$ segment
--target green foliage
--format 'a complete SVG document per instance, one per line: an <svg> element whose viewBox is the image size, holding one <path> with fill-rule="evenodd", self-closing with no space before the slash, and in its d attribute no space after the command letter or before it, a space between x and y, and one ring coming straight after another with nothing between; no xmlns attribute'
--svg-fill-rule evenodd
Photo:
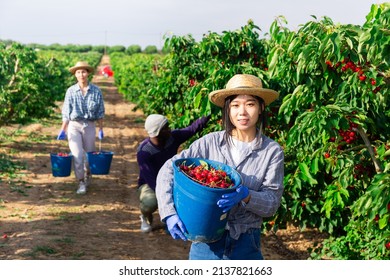
<svg viewBox="0 0 390 280"><path fill-rule="evenodd" d="M129 46L126 50L126 54L130 55L138 53L141 53L142 51L141 46L137 45L133 45Z"/></svg>
<svg viewBox="0 0 390 280"><path fill-rule="evenodd" d="M150 46L146 46L144 50L144 53L149 54L154 54L158 53L158 50L156 46L148 45Z"/></svg>
<svg viewBox="0 0 390 280"><path fill-rule="evenodd" d="M92 50L93 52L97 52L101 54L105 54L104 53L106 50L106 46L102 45L98 45L96 46L92 46Z"/></svg>
<svg viewBox="0 0 390 280"><path fill-rule="evenodd" d="M50 83L45 83L42 73L47 73L44 65L34 63L37 59L35 52L25 48L21 45L17 44L13 44L9 46L0 45L0 60L4 62L0 65L0 101L1 105L0 112L0 125L11 122L13 120L20 122L24 122L32 116L39 117L47 117L55 106L54 101L51 97Z"/></svg>
<svg viewBox="0 0 390 280"><path fill-rule="evenodd" d="M115 81L118 86L119 91L124 94L125 98L130 101L137 104L135 110L139 108L144 109L147 113L148 104L152 103L159 96L154 96L148 93L149 89L153 87L156 83L158 78L156 75L157 70L160 66L161 56L157 54L153 55L148 55L141 53L134 54L130 56L122 53L115 53L110 56L110 60L115 76Z"/></svg>
<svg viewBox="0 0 390 280"><path fill-rule="evenodd" d="M259 39L258 28L251 21L239 30L220 34L210 32L198 43L190 36L168 38L165 43L165 48L171 50L170 54L166 55L158 73L159 77L156 86L150 88L150 94L156 97L148 106L148 112L160 112L168 116L175 127L182 127L187 125L196 118L213 113L215 121L219 119L221 115L220 110L208 102L207 94L214 89L222 88L234 73L247 73L264 76L266 50L263 41ZM202 132L206 133L213 130L220 129L220 123L210 122L210 127Z"/></svg>
<svg viewBox="0 0 390 280"><path fill-rule="evenodd" d="M313 226L332 234L332 238L325 242L322 252L316 257L331 256L340 259L375 259L386 258L385 241L389 242L389 211L387 205L390 199L389 168L383 168L389 164L388 157L380 155L389 153L390 116L389 101L389 35L388 25L390 18L389 4L373 6L365 24L361 27L349 25L336 25L327 17L320 21L308 22L296 32L292 32L279 26L275 23L271 26L269 43L270 51L268 58L270 83L277 86L283 100L279 112L279 120L291 127L285 139L286 171L285 185L286 189L284 197L286 205L288 219L299 221L302 227ZM372 221L377 214L380 222L375 226L366 219ZM367 240L373 245L367 246Z"/></svg>
<svg viewBox="0 0 390 280"><path fill-rule="evenodd" d="M125 47L121 45L115 45L117 46L112 46L108 47L107 52L107 53L111 54L115 52L119 52L124 53L126 51L126 47Z"/></svg>

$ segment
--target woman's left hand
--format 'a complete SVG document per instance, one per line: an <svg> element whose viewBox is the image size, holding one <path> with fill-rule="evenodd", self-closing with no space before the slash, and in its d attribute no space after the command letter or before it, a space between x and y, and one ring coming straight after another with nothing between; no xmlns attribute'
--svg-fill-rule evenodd
<svg viewBox="0 0 390 280"><path fill-rule="evenodd" d="M98 137L101 141L104 137L103 129L100 129L98 133Z"/></svg>
<svg viewBox="0 0 390 280"><path fill-rule="evenodd" d="M233 206L237 204L241 201L248 197L249 193L249 189L245 186L241 186L237 188L235 192L224 194L221 199L217 201L217 205L222 209L224 213L228 212Z"/></svg>

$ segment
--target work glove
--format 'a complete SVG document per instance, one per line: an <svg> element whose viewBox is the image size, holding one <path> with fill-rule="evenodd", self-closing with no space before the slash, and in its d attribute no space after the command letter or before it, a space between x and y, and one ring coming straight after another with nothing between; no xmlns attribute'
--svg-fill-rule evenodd
<svg viewBox="0 0 390 280"><path fill-rule="evenodd" d="M104 137L103 129L100 129L98 133L98 137L101 141Z"/></svg>
<svg viewBox="0 0 390 280"><path fill-rule="evenodd" d="M237 204L242 200L246 198L249 194L249 190L248 188L244 186L240 186L235 190L236 191L231 193L223 194L221 199L217 201L217 205L221 208L224 213L228 212L231 208Z"/></svg>
<svg viewBox="0 0 390 280"><path fill-rule="evenodd" d="M186 229L183 223L177 214L176 214L169 216L166 220L166 222L168 230L173 238L176 239L181 239L185 241L187 240L187 239L184 234L185 231L186 233Z"/></svg>
<svg viewBox="0 0 390 280"><path fill-rule="evenodd" d="M61 130L58 135L57 138L57 140L65 140L67 136L66 137L66 132L63 130Z"/></svg>

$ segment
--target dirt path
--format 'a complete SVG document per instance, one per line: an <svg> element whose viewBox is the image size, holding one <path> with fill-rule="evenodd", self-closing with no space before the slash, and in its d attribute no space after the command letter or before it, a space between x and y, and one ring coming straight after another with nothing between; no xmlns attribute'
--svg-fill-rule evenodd
<svg viewBox="0 0 390 280"><path fill-rule="evenodd" d="M140 232L138 201L136 191L138 168L136 161L136 151L138 144L147 136L142 126L145 117L141 111L133 111L134 105L123 100L122 95L117 92L113 79L95 76L93 82L103 89L106 108L105 129L105 137L102 143L102 150L113 151L114 155L109 175L94 176L91 186L86 196L75 195L76 186L73 173L68 177L52 177L49 154L52 151L68 151L67 142L54 140L60 127L58 122L45 126L37 124L24 127L17 141L9 143L1 143L0 152L12 153L14 157L28 163L23 179L27 184L10 184L4 181L0 183L0 235L0 259L86 259L97 260L101 259L114 260L137 259L149 260L154 259L171 260L188 258L189 243L173 239L165 232L159 219L158 213L155 213L155 223L153 232L145 234ZM306 259L308 255L306 250L316 236L310 232L302 233L294 229L279 231L277 235L271 235L263 237L263 254L268 259ZM32 136L39 137L44 140L36 142L28 141ZM108 56L102 59L102 65L109 64Z"/></svg>

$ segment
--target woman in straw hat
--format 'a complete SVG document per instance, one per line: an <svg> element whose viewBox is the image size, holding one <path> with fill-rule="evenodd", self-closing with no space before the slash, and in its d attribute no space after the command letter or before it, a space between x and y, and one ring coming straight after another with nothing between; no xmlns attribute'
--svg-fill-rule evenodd
<svg viewBox="0 0 390 280"><path fill-rule="evenodd" d="M103 119L105 112L103 97L102 93L99 87L89 82L89 74L93 72L94 68L90 66L87 62L80 61L68 70L77 78L77 83L68 88L66 93L62 110L62 117L63 121L62 126L57 138L59 140L64 140L68 137L69 147L74 159L74 164L75 176L78 181L78 185L77 194L85 194L90 183L91 177L89 166L85 156L87 152L95 151L96 123L98 124L99 130L98 135L99 139L103 139Z"/></svg>
<svg viewBox="0 0 390 280"><path fill-rule="evenodd" d="M229 212L226 230L222 238L212 243L193 242L189 254L189 259L263 259L260 244L261 225L264 217L269 217L275 214L279 206L283 191L284 163L284 154L280 145L263 134L262 130L265 125L265 107L278 98L279 94L273 90L263 88L261 80L253 75L237 74L228 81L225 89L214 91L209 94L209 101L223 109L222 119L225 130L211 133L193 142L190 147L166 162L159 172L157 179L156 192L161 220L166 223L169 231L173 238L187 240L185 235L186 229L176 212L172 196L173 178L173 171L172 162L180 158L204 158L224 163L236 169L242 177L242 184L235 192L223 195L216 204L225 212Z"/></svg>

